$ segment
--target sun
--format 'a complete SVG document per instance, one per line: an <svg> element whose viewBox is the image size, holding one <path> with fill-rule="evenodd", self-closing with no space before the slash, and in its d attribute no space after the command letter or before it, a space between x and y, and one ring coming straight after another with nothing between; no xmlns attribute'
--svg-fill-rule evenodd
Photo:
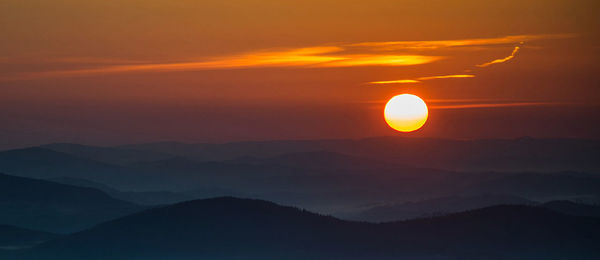
<svg viewBox="0 0 600 260"><path fill-rule="evenodd" d="M427 120L428 116L428 109L426 103L418 96L410 94L403 94L392 97L387 103L384 110L384 116L387 123L391 128L401 132L411 132L417 130L423 126Z"/></svg>

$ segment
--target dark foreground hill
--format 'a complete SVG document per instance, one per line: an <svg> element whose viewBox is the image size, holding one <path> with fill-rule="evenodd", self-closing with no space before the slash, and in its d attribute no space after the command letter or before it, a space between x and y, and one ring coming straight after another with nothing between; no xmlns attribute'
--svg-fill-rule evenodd
<svg viewBox="0 0 600 260"><path fill-rule="evenodd" d="M115 199L96 189L71 186L48 181L25 178L7 175L0 173L0 224L5 224L39 230L62 233L82 230L102 222L127 215L142 209L140 206Z"/></svg>
<svg viewBox="0 0 600 260"><path fill-rule="evenodd" d="M8 250L32 246L49 240L57 238L59 235L46 232L38 231L31 230L12 226L4 225L0 225L0 250Z"/></svg>
<svg viewBox="0 0 600 260"><path fill-rule="evenodd" d="M600 241L600 219L565 215L543 208L523 206L498 206L440 217L401 222L378 224L345 221L263 201L227 197L185 202L165 207L152 209L102 224L91 229L42 244L30 250L19 252L18 259L400 259L597 259L600 253L597 246Z"/></svg>
<svg viewBox="0 0 600 260"><path fill-rule="evenodd" d="M545 203L540 206L550 209L569 215L581 216L600 217L600 205L589 205L577 203L570 201L566 201L552 201Z"/></svg>

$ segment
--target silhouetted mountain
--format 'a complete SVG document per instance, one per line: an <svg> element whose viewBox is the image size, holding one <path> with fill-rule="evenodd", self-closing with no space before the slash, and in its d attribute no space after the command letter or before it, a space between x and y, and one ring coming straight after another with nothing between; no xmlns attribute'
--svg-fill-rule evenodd
<svg viewBox="0 0 600 260"><path fill-rule="evenodd" d="M482 179L491 178L494 174L483 176L477 176L471 173L462 173L431 169L424 169L395 166L389 168L383 167L384 163L363 169L342 169L326 165L320 168L306 167L273 161L267 159L270 163L208 162L196 162L180 157L166 160L141 164L138 169L168 175L171 181L179 181L178 188L198 190L197 186L202 185L201 190L210 191L228 191L224 193L212 193L212 195L232 195L264 199L286 204L291 204L314 210L331 209L322 212L331 213L339 207L385 200L392 200L401 195L408 199L421 197L425 194L430 197L439 194L444 194L450 190L466 186ZM318 154L306 153L311 158L318 160Z"/></svg>
<svg viewBox="0 0 600 260"><path fill-rule="evenodd" d="M115 193L119 193L120 191L105 184L97 182L79 178L65 177L57 177L59 178L54 178L46 179L49 181L75 186L91 188L95 189L100 190L108 194Z"/></svg>
<svg viewBox="0 0 600 260"><path fill-rule="evenodd" d="M314 208L323 208L319 201L326 201L330 204L343 205L355 200L359 203L368 202L374 199L389 198L401 193L405 194L420 188L426 189L434 182L449 182L444 177L455 174L451 172L427 169L388 167L383 163L374 162L372 166L368 166L371 159L359 159L360 163L352 164L356 157L327 153L327 159L320 158L324 153L310 153L291 155L283 155L282 162L277 162L276 158L260 164L232 162L199 162L182 157L175 157L164 160L138 163L125 167L107 164L42 148L19 149L0 153L0 161L5 162L0 167L15 175L45 179L66 178L83 179L105 184L122 191L153 191L157 190L178 191L228 191L227 193L203 192L207 196L257 194L253 196L288 203L292 200L283 201L272 195L283 192L303 195L293 200L299 205ZM172 193L117 193L100 186L76 184L103 189L115 197L144 204L166 203L188 198ZM313 161L318 162L304 168L303 162ZM330 198L311 196L311 194L330 195ZM351 166L363 165L359 167L340 168L347 163ZM335 162L331 164L325 163L319 168L320 162ZM348 196L338 196L343 193ZM194 195L189 198L199 198Z"/></svg>
<svg viewBox="0 0 600 260"><path fill-rule="evenodd" d="M596 140L568 139L538 139L530 138L508 139L458 140L421 138L385 137L372 138L355 140L318 140L284 141L243 142L220 144L204 144L158 143L120 146L119 148L134 150L142 150L175 155L203 161L230 160L247 156L265 158L291 153L321 151L323 150L398 164L404 164L419 167L460 170L537 171L558 171L569 170L599 172L600 168L600 158L597 152L600 148L600 141Z"/></svg>
<svg viewBox="0 0 600 260"><path fill-rule="evenodd" d="M0 224L4 224L59 233L76 231L88 228L98 223L138 211L143 208L134 204L115 199L96 189L77 187L48 181L25 178L0 174L0 208L2 212L0 216Z"/></svg>
<svg viewBox="0 0 600 260"><path fill-rule="evenodd" d="M76 178L63 177L57 178L48 179L49 181L76 186L92 188L100 190L114 198L142 205L159 205L170 204L193 199L194 197L182 193L166 191L148 191L144 192L124 191L120 191L109 186L100 183Z"/></svg>
<svg viewBox="0 0 600 260"><path fill-rule="evenodd" d="M126 189L138 187L149 181L150 177L143 178L139 172L129 169L63 153L43 148L36 147L32 148L20 149L0 152L0 172L5 172L12 175L33 178L45 179L61 177L69 177L86 179L108 184L117 187Z"/></svg>
<svg viewBox="0 0 600 260"><path fill-rule="evenodd" d="M310 169L370 169L393 168L398 168L402 166L395 164L389 162L346 155L341 153L325 151L315 151L313 152L301 152L289 153L273 157L266 158L244 157L233 160L235 162L255 164L282 165L292 167Z"/></svg>
<svg viewBox="0 0 600 260"><path fill-rule="evenodd" d="M454 259L591 259L599 256L600 250L597 245L600 240L600 219L564 215L547 209L523 206L498 206L440 217L401 222L378 224L345 221L263 201L231 198L217 198L185 202L161 208L156 208L108 222L84 231L42 244L28 251L24 251L20 259L227 259Z"/></svg>
<svg viewBox="0 0 600 260"><path fill-rule="evenodd" d="M282 178L300 173L298 169L274 165L261 165L245 164L226 162L198 162L182 157L175 157L170 159L140 163L135 165L136 169L149 173L153 175L166 177L164 181L180 191L185 190L193 190L206 187L212 188L234 190L241 192L245 192L251 190L277 188L272 182L271 178L276 177Z"/></svg>
<svg viewBox="0 0 600 260"><path fill-rule="evenodd" d="M43 148L52 150L68 154L82 158L90 159L95 161L118 165L127 165L147 161L153 161L171 158L172 155L149 151L132 150L109 147L101 147L67 143L56 143L40 146Z"/></svg>
<svg viewBox="0 0 600 260"><path fill-rule="evenodd" d="M348 219L375 222L381 222L402 220L419 218L445 215L453 213L476 209L498 205L535 205L535 202L519 197L509 195L493 194L478 195L480 196L464 197L458 196L438 198L414 202L399 203L395 203L376 206L357 212L337 215Z"/></svg>
<svg viewBox="0 0 600 260"><path fill-rule="evenodd" d="M249 258L261 256L275 257L298 253L306 254L305 250L327 251L332 241L337 244L337 251L343 248L350 230L345 231L343 221L306 212L290 207L284 207L264 201L227 198L219 198L185 202L162 208L157 208L109 222L36 248L36 253L57 258L114 259L118 258L133 259L149 257L153 259L201 257L209 258L230 257L238 257ZM101 250L92 254L97 249Z"/></svg>
<svg viewBox="0 0 600 260"><path fill-rule="evenodd" d="M158 183L154 186L179 192L118 192L96 185L68 182L75 185L92 187L104 190L113 197L142 204L152 204L176 202L187 199L229 195L258 198L305 207L322 212L332 213L342 207L385 200L393 200L400 194L407 199L419 199L425 192L428 197L443 194L449 189L453 189L490 178L495 174L480 175L410 167L404 167L385 162L328 152L308 152L281 155L276 157L236 161L210 162L200 162L181 157L175 157L164 160L145 162L130 165L137 174L137 181L128 181L125 185L130 186L151 183ZM178 196L185 191L186 196Z"/></svg>
<svg viewBox="0 0 600 260"><path fill-rule="evenodd" d="M0 250L5 249L15 249L29 247L59 237L59 235L51 233L21 228L13 226L4 225L0 225Z"/></svg>
<svg viewBox="0 0 600 260"><path fill-rule="evenodd" d="M589 205L568 201L563 200L561 201L553 201L547 202L539 206L546 208L554 210L565 214L577 216L581 216L600 217L600 206L596 205Z"/></svg>
<svg viewBox="0 0 600 260"><path fill-rule="evenodd" d="M136 166L137 169L158 174L168 175L170 179L179 181L179 188L187 187L192 190L199 184L205 185L209 184L214 185L210 188L218 188L252 193L256 192L283 191L305 191L319 189L330 190L333 183L340 189L339 179L345 179L346 182L351 181L353 186L355 179L372 179L375 172L381 177L387 176L397 178L420 175L424 179L430 178L433 172L437 175L448 172L436 170L411 169L410 173L401 171L406 169L390 169L386 171L376 168L367 170L361 169L342 169L332 168L327 165L317 168L305 167L298 165L291 165L286 162L281 163L274 160L266 163L229 161L217 162L199 162L180 157L176 157L166 160L142 163ZM311 157L319 161L319 157ZM359 183L367 183L363 180ZM346 176L354 176L349 178Z"/></svg>
<svg viewBox="0 0 600 260"><path fill-rule="evenodd" d="M596 197L600 196L600 176L570 172L563 173L554 173L550 174L536 173L529 173L509 175L483 182L473 184L469 187L465 188L461 193L470 194L493 193L498 193L511 194L542 201L547 200L551 200L582 196Z"/></svg>
<svg viewBox="0 0 600 260"><path fill-rule="evenodd" d="M119 146L116 148L135 150L150 151L169 154L176 156L180 156L205 161L218 161L229 160L249 156L261 158L266 158L293 152L307 152L326 149L320 149L312 142L322 142L321 140L317 141L275 141L253 142L240 142L220 144L189 144L174 142L163 142L143 144L136 144Z"/></svg>
<svg viewBox="0 0 600 260"><path fill-rule="evenodd" d="M577 179L584 175L570 173L560 174L564 180L553 180L554 177L527 177L512 171L531 168L555 170L576 165L580 168L594 168L599 164L593 152L599 142L573 139L545 139L481 140L475 141L383 137L357 140L276 141L217 144L186 144L168 143L124 146L111 148L82 146L70 144L56 144L47 146L70 154L42 148L33 148L0 152L0 168L13 175L47 179L64 177L89 180L116 188L119 192L95 186L117 198L143 204L159 204L212 196L232 195L264 199L294 205L329 214L366 204L378 204L397 201L418 201L437 197L476 196L487 193L508 194L541 201L599 197L597 182L590 174L590 181ZM512 172L435 170L436 167L456 169L504 169ZM128 162L126 167L95 161L94 155L104 161L118 161L121 155ZM155 155L159 160L128 163L142 158L150 158Z"/></svg>
<svg viewBox="0 0 600 260"><path fill-rule="evenodd" d="M600 249L596 246L600 240L600 218L595 218L564 215L551 210L538 207L511 205L501 205L438 217L413 220L391 224L405 234L409 234L414 241L439 249L435 252L448 252L460 259L597 259L600 255Z"/></svg>

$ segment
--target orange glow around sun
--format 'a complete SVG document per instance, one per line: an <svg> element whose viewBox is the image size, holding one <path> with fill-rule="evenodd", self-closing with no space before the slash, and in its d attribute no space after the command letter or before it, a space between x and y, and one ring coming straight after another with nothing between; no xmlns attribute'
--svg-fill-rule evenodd
<svg viewBox="0 0 600 260"><path fill-rule="evenodd" d="M392 97L387 103L384 110L384 116L387 123L391 128L401 132L411 132L417 130L423 126L427 120L428 116L428 109L426 104L422 99L415 95L409 94L402 94Z"/></svg>

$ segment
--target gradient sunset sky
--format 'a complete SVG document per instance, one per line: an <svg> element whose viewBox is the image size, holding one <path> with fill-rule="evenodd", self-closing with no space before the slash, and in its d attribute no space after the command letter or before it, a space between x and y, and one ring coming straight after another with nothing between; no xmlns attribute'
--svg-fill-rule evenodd
<svg viewBox="0 0 600 260"><path fill-rule="evenodd" d="M495 1L467 0L373 0L369 1L327 0L218 0L2 0L0 8L0 149L59 142L107 145L171 140L186 142L224 142L246 140L329 138L357 138L387 135L452 138L575 137L597 139L600 127L600 21L597 17L600 2L593 0L517 0ZM426 101L430 109L429 120L420 131L401 135L387 126L382 115L385 101L402 92L418 95Z"/></svg>

